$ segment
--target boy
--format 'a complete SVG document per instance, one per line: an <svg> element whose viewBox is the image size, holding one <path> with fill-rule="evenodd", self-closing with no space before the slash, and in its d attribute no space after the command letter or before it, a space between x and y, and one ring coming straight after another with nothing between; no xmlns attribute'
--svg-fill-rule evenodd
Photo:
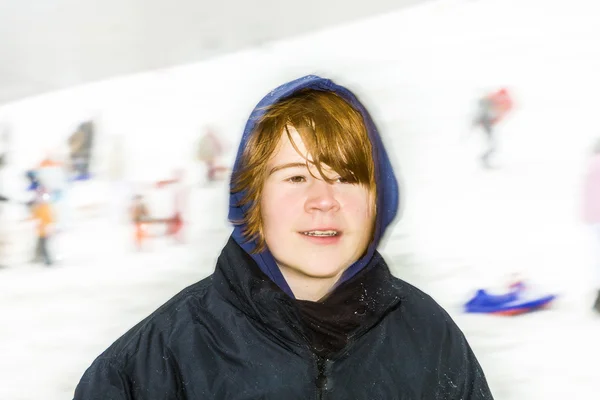
<svg viewBox="0 0 600 400"><path fill-rule="evenodd" d="M232 175L229 218L234 224L233 234L218 259L215 271L210 277L186 289L119 339L90 366L75 392L75 399L417 399L492 399L483 373L465 338L445 311L427 295L393 276L376 248L385 230L396 216L398 205L398 186L388 157L370 115L351 92L329 80L308 75L275 89L258 104L245 127Z"/></svg>

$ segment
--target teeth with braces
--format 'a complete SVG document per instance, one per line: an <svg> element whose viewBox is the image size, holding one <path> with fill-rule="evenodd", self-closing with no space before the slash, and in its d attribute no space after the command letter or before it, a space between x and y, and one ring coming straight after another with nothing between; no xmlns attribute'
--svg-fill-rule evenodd
<svg viewBox="0 0 600 400"><path fill-rule="evenodd" d="M319 236L326 237L337 236L339 232L335 231L310 231L308 232L303 232L304 235L311 236Z"/></svg>

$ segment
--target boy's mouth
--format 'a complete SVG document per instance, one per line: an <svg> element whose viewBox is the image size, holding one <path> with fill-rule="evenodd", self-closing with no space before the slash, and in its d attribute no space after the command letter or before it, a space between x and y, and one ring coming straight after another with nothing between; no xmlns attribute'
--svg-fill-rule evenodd
<svg viewBox="0 0 600 400"><path fill-rule="evenodd" d="M313 231L309 231L301 232L301 233L307 236L320 237L330 237L339 236L341 232L334 230L311 230Z"/></svg>

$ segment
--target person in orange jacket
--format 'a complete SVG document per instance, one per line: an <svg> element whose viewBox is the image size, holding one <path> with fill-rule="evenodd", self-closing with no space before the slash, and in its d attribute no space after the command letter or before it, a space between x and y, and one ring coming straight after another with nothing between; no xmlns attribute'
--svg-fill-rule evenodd
<svg viewBox="0 0 600 400"><path fill-rule="evenodd" d="M52 228L54 221L53 211L50 201L50 195L44 189L40 189L35 200L32 205L32 218L37 221L37 230L38 238L35 253L34 263L43 260L47 266L53 265L48 248L48 242L51 235Z"/></svg>
<svg viewBox="0 0 600 400"><path fill-rule="evenodd" d="M138 251L142 249L142 245L144 240L147 236L146 229L147 231L147 223L150 222L150 215L147 207L142 196L138 194L134 196L133 200L133 204L131 208L131 219L135 226L135 240Z"/></svg>

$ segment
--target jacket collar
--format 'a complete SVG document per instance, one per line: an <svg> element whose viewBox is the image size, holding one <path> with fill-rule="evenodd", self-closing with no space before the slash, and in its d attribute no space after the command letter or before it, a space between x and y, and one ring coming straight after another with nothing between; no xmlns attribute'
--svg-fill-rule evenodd
<svg viewBox="0 0 600 400"><path fill-rule="evenodd" d="M380 254L376 252L365 269L338 287L326 298L318 302L293 300L264 274L250 255L241 248L234 239L230 238L219 257L213 278L216 289L231 304L253 320L257 321L259 326L287 344L292 343L305 347L309 344L315 352L322 351L326 354L331 354L344 347L350 339L367 331L380 321L388 312L399 304L402 297L400 287Z"/></svg>

